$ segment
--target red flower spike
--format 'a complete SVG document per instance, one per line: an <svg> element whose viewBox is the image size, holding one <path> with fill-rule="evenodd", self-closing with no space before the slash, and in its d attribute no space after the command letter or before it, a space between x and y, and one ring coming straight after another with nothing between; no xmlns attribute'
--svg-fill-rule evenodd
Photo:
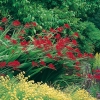
<svg viewBox="0 0 100 100"><path fill-rule="evenodd" d="M52 59L52 55L50 54L46 54L47 57Z"/></svg>
<svg viewBox="0 0 100 100"><path fill-rule="evenodd" d="M100 80L100 74L94 74L94 79L99 80Z"/></svg>
<svg viewBox="0 0 100 100"><path fill-rule="evenodd" d="M52 69L56 70L55 66L51 63L48 65L50 69Z"/></svg>
<svg viewBox="0 0 100 100"><path fill-rule="evenodd" d="M66 43L69 43L70 42L70 38L66 37L65 40Z"/></svg>
<svg viewBox="0 0 100 100"><path fill-rule="evenodd" d="M25 38L22 36L18 36L19 39L23 40Z"/></svg>
<svg viewBox="0 0 100 100"><path fill-rule="evenodd" d="M73 53L71 52L66 52L67 57L73 60L77 60L76 59Z"/></svg>
<svg viewBox="0 0 100 100"><path fill-rule="evenodd" d="M30 28L30 23L27 23L23 26L26 28Z"/></svg>
<svg viewBox="0 0 100 100"><path fill-rule="evenodd" d="M72 50L74 49L70 46L66 46L66 47L68 50Z"/></svg>
<svg viewBox="0 0 100 100"><path fill-rule="evenodd" d="M38 63L33 61L32 62L32 66L38 66Z"/></svg>
<svg viewBox="0 0 100 100"><path fill-rule="evenodd" d="M2 18L1 22L6 23L8 19L5 17L3 18Z"/></svg>
<svg viewBox="0 0 100 100"><path fill-rule="evenodd" d="M75 66L76 71L77 70L80 70L80 67L79 66Z"/></svg>
<svg viewBox="0 0 100 100"><path fill-rule="evenodd" d="M89 56L88 53L84 53L84 57L88 57Z"/></svg>
<svg viewBox="0 0 100 100"><path fill-rule="evenodd" d="M80 77L81 77L81 74L80 73L76 73L77 76Z"/></svg>
<svg viewBox="0 0 100 100"><path fill-rule="evenodd" d="M37 26L36 22L32 22L32 24L31 22L32 26L35 26L33 27Z"/></svg>
<svg viewBox="0 0 100 100"><path fill-rule="evenodd" d="M94 70L95 73L100 73L100 69L95 69L97 70Z"/></svg>
<svg viewBox="0 0 100 100"><path fill-rule="evenodd" d="M4 30L3 27L0 26L0 31L3 31Z"/></svg>
<svg viewBox="0 0 100 100"><path fill-rule="evenodd" d="M89 57L92 58L94 57L93 54L88 54Z"/></svg>
<svg viewBox="0 0 100 100"><path fill-rule="evenodd" d="M6 66L6 62L0 62L0 68L4 68Z"/></svg>
<svg viewBox="0 0 100 100"><path fill-rule="evenodd" d="M76 31L73 35L73 36L78 37L79 37L79 35Z"/></svg>
<svg viewBox="0 0 100 100"><path fill-rule="evenodd" d="M59 34L56 34L55 38L58 39L62 38L60 37L62 36L58 33Z"/></svg>
<svg viewBox="0 0 100 100"><path fill-rule="evenodd" d="M50 32L55 33L56 33L56 30L52 28L50 28Z"/></svg>
<svg viewBox="0 0 100 100"><path fill-rule="evenodd" d="M15 22L14 20L12 24L14 25L12 26L20 26L21 22L20 24L19 20L15 20Z"/></svg>
<svg viewBox="0 0 100 100"><path fill-rule="evenodd" d="M60 50L59 52L58 50L57 55L59 56L63 56L63 55Z"/></svg>
<svg viewBox="0 0 100 100"><path fill-rule="evenodd" d="M45 62L41 60L40 63L41 65L46 66L46 63Z"/></svg>
<svg viewBox="0 0 100 100"><path fill-rule="evenodd" d="M62 32L64 30L63 27L58 27L57 30L58 32Z"/></svg>
<svg viewBox="0 0 100 100"><path fill-rule="evenodd" d="M75 48L74 50L76 53L80 53L80 52L79 48Z"/></svg>
<svg viewBox="0 0 100 100"><path fill-rule="evenodd" d="M16 43L17 45L17 41L13 39L12 38L11 43L15 45Z"/></svg>
<svg viewBox="0 0 100 100"><path fill-rule="evenodd" d="M84 56L82 55L84 54L81 53L77 54L78 59L79 58L82 58Z"/></svg>
<svg viewBox="0 0 100 100"><path fill-rule="evenodd" d="M22 46L28 46L29 43L25 40L23 41L21 41L20 44Z"/></svg>
<svg viewBox="0 0 100 100"><path fill-rule="evenodd" d="M10 62L6 65L8 66L11 67L16 67L20 66L20 62L16 60L14 61Z"/></svg>
<svg viewBox="0 0 100 100"><path fill-rule="evenodd" d="M93 76L92 74L88 74L87 76L90 80L91 78L92 80Z"/></svg>
<svg viewBox="0 0 100 100"><path fill-rule="evenodd" d="M26 34L25 30L21 30L20 33L22 34Z"/></svg>
<svg viewBox="0 0 100 100"><path fill-rule="evenodd" d="M71 29L69 28L71 27L67 24L64 24L65 28Z"/></svg>
<svg viewBox="0 0 100 100"><path fill-rule="evenodd" d="M76 40L72 40L72 44L75 45L77 45L77 41Z"/></svg>
<svg viewBox="0 0 100 100"><path fill-rule="evenodd" d="M4 38L8 40L12 39L11 38L9 35L5 35L5 37Z"/></svg>
<svg viewBox="0 0 100 100"><path fill-rule="evenodd" d="M80 65L80 62L78 62L74 63L78 66Z"/></svg>

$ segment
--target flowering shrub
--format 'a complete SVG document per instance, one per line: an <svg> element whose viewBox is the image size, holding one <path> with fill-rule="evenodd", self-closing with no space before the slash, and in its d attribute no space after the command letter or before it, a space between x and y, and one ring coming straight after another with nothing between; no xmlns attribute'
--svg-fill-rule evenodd
<svg viewBox="0 0 100 100"><path fill-rule="evenodd" d="M45 83L46 84L40 83L34 83L34 81L30 80L32 81L28 81L28 77L24 77L23 73L20 73L20 74L15 77L14 76L11 80L8 76L4 77L0 76L0 99L5 100L20 100L18 99L25 100L34 100L32 99L37 100L96 100L96 99L91 97L88 92L87 92L84 90L78 90L75 92L74 93L74 94L65 93L58 89L59 90L54 89L53 87L49 86ZM72 94L72 98L71 96Z"/></svg>
<svg viewBox="0 0 100 100"><path fill-rule="evenodd" d="M18 99L25 100L34 100L32 99L37 100L71 100L69 93L68 95L66 95L62 92L60 90L56 90L52 87L48 86L45 82L45 84L41 83L34 83L34 81L28 81L28 79L29 78L25 77L24 76L22 73L17 76L11 79L8 78L10 77L5 76L7 77L0 77L0 99L11 100L20 100Z"/></svg>
<svg viewBox="0 0 100 100"><path fill-rule="evenodd" d="M71 100L97 100L94 98L90 95L89 94L86 90L82 89L80 89L76 91L72 96L73 99Z"/></svg>
<svg viewBox="0 0 100 100"><path fill-rule="evenodd" d="M0 48L0 68L2 68L6 71L10 68L11 70L11 68L16 71L26 71L26 74L30 75L31 77L38 73L40 73L39 77L42 76L41 73L47 73L45 72L51 73L52 71L50 70L53 70L52 78L50 77L51 75L50 74L42 75L46 77L44 80L46 81L49 77L49 81L51 81L51 79L54 79L54 75L55 73L55 78L59 76L61 73L66 74L67 72L68 76L71 76L72 75L80 77L82 75L79 73L81 69L81 65L80 61L84 59L93 58L93 55L91 54L86 53L82 54L78 47L78 43L76 39L79 38L79 34L76 32L71 35L69 35L67 36L66 34L69 29L70 32L70 26L67 24L63 24L65 25L55 28L57 29L50 28L50 30L49 31L43 30L39 33L35 33L34 35L27 36L27 32L32 29L36 30L36 29L38 26L39 25L35 22L26 23L25 25L21 24L22 23L18 20L16 20L11 23L5 18L4 17L1 21L0 38L0 46L1 44L2 48ZM40 81L43 81L42 77ZM66 69L68 71L65 73ZM50 72L46 71L49 70Z"/></svg>

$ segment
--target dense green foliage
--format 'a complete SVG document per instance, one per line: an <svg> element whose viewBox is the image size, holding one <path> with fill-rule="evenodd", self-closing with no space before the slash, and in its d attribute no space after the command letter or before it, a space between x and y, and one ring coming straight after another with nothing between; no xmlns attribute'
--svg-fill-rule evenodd
<svg viewBox="0 0 100 100"><path fill-rule="evenodd" d="M97 52L99 49L99 31L96 27L100 28L99 27L99 22L100 24L99 17L99 11L100 5L99 7L100 1L98 0L91 0L93 1L85 0L75 0L71 1L69 0L65 1L61 0L46 0L48 1L42 0L36 0L38 1L32 0L22 0L21 2L17 0L4 0L0 2L1 16L10 16L14 19L18 19L23 23L27 22L36 21L40 26L37 28L40 30L42 30L42 26L45 29L50 29L51 27L55 28L59 26L61 26L65 23L71 24L70 25L74 31L79 32L80 36L81 37L79 41L80 47L82 49L83 53L84 51L89 52L93 52L93 50L94 48ZM91 21L97 26L95 27L91 22L91 26L89 21ZM89 46L88 47L88 42L91 45ZM89 28L89 24L90 26L92 28ZM89 35L90 33L91 35L91 36ZM83 22L86 21L88 22Z"/></svg>
<svg viewBox="0 0 100 100"><path fill-rule="evenodd" d="M32 78L36 82L40 81L45 82L49 84L56 84L55 88L59 83L61 87L67 86L65 84L81 83L84 88L89 90L90 92L94 90L93 95L94 97L97 91L92 89L98 85L91 82L100 83L100 75L97 73L100 73L99 66L99 59L93 59L94 62L87 58L93 58L92 54L100 51L100 0L0 0L0 45L2 48L0 46L0 75L8 74L10 77L17 74L22 71L25 71L26 76L30 75L30 81ZM56 51L58 47L62 48L60 52ZM66 36L71 41L66 41ZM59 47L63 45L67 47ZM86 84L82 83L85 79L85 83ZM16 21L11 22L12 19ZM43 45L44 48L40 49ZM37 48L39 44L40 48ZM68 59L68 54L70 56ZM93 84L93 87L90 85ZM2 17L4 18L2 21ZM49 44L53 44L52 46ZM48 65L51 64L51 66ZM60 45L59 43L60 40Z"/></svg>

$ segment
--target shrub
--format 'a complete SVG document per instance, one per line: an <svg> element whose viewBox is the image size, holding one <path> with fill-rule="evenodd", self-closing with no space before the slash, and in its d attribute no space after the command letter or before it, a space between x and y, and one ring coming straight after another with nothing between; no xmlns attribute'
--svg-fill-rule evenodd
<svg viewBox="0 0 100 100"><path fill-rule="evenodd" d="M12 79L8 79L10 78L6 76L7 77L0 77L0 97L1 99L10 100L20 100L18 99L25 100L34 100L32 99L37 100L71 100L69 93L68 95L66 95L62 92L60 90L56 90L52 87L48 86L45 82L45 84L41 83L34 83L34 81L28 81L28 78L23 76L22 72L21 74L17 75L19 76L13 77Z"/></svg>
<svg viewBox="0 0 100 100"><path fill-rule="evenodd" d="M28 81L28 77L24 77L23 73L20 73L20 74L15 77L14 76L11 80L8 76L4 77L0 76L0 98L2 99L9 100L13 100L13 99L17 100L21 99L22 100L34 100L32 99L37 100L96 100L96 99L90 96L89 93L84 90L80 90L82 89L75 91L74 90L74 94L65 93L58 89L59 90L56 90L52 87L47 85L46 82L44 85L41 81L41 83L34 83L34 81L30 80L32 81Z"/></svg>
<svg viewBox="0 0 100 100"><path fill-rule="evenodd" d="M81 50L82 51L84 52L84 50L87 52L94 52L94 50L97 50L100 46L99 41L100 43L100 31L97 27L96 29L96 26L91 22L85 21L87 22L83 22L79 24L81 26L76 26L76 29L78 29L78 31L80 34L79 42Z"/></svg>

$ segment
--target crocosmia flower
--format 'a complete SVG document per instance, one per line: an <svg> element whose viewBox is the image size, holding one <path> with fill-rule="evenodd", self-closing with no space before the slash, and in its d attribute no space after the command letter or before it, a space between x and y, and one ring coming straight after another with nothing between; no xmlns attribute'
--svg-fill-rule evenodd
<svg viewBox="0 0 100 100"><path fill-rule="evenodd" d="M15 61L9 62L7 65L7 66L16 68L16 67L20 66L20 62L16 60Z"/></svg>
<svg viewBox="0 0 100 100"><path fill-rule="evenodd" d="M64 24L65 28L69 28L68 29L71 27L67 24Z"/></svg>
<svg viewBox="0 0 100 100"><path fill-rule="evenodd" d="M51 63L48 65L50 69L52 69L56 70L55 66Z"/></svg>
<svg viewBox="0 0 100 100"><path fill-rule="evenodd" d="M3 31L4 30L3 27L0 26L0 31Z"/></svg>
<svg viewBox="0 0 100 100"><path fill-rule="evenodd" d="M12 26L20 26L21 22L20 24L19 20L15 20L15 22L14 20L12 24L14 25Z"/></svg>
<svg viewBox="0 0 100 100"><path fill-rule="evenodd" d="M6 66L6 62L0 62L0 68L2 68Z"/></svg>
<svg viewBox="0 0 100 100"><path fill-rule="evenodd" d="M5 17L3 18L2 18L1 22L5 23L6 21L7 23L7 18Z"/></svg>
<svg viewBox="0 0 100 100"><path fill-rule="evenodd" d="M11 38L9 35L5 35L5 37L4 38L8 40L12 39Z"/></svg>

